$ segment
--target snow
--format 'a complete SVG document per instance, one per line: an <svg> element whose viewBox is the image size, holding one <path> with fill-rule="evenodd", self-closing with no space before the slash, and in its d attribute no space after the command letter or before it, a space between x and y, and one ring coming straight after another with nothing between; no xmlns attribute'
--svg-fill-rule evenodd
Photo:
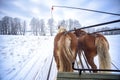
<svg viewBox="0 0 120 80"><path fill-rule="evenodd" d="M13 36L1 35L0 38L0 71L0 80L46 80L48 73L50 64L52 59L53 51L53 38L55 37L51 37L47 36L45 37L39 36L41 37L35 36ZM56 75L56 66L54 61L53 60L52 69L52 70L54 73L50 75L50 79L48 80L53 80Z"/></svg>
<svg viewBox="0 0 120 80"><path fill-rule="evenodd" d="M119 70L120 68L120 56L119 52L120 50L120 45L119 40L120 42L120 35L113 35L111 36L107 36L107 38L110 44L110 50L109 51L111 56L112 64L113 62L116 66L116 68L117 66ZM114 66L113 68L115 69Z"/></svg>
<svg viewBox="0 0 120 80"><path fill-rule="evenodd" d="M0 80L47 80L47 78L49 71L50 66L52 58L53 58L52 68L51 69L50 73L49 80L54 80L55 76L56 78L57 72L56 65L53 56L53 44L54 36L50 37L52 36L23 36L17 35L19 36L8 35L10 36L4 35L0 35ZM106 36L106 37L110 44L110 51L109 51L111 56L112 62L113 63L120 69L120 56L119 52L120 46L119 40L120 42L120 35L109 35L111 36ZM112 68L112 69L116 69L113 65ZM97 60L95 60L96 62L97 64Z"/></svg>

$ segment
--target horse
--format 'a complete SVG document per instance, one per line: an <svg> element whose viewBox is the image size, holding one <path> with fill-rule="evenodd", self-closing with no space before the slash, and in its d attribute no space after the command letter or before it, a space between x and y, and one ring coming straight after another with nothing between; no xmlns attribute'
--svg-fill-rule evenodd
<svg viewBox="0 0 120 80"><path fill-rule="evenodd" d="M94 58L97 54L98 55L99 65L99 69L110 69L111 67L111 60L109 52L109 44L107 40L102 34L96 33L91 34L84 31L85 30L79 29L75 29L74 34L77 36L78 40L78 47L79 53L78 53L80 57L82 50L84 53L88 63L92 69L97 69L97 67L94 62ZM98 71L92 71L96 73Z"/></svg>
<svg viewBox="0 0 120 80"><path fill-rule="evenodd" d="M74 33L68 32L67 31L64 27L59 27L58 32L54 39L54 56L57 67L57 70L60 72L73 72L72 65L72 64L75 60L77 55L77 49L78 41L76 35Z"/></svg>

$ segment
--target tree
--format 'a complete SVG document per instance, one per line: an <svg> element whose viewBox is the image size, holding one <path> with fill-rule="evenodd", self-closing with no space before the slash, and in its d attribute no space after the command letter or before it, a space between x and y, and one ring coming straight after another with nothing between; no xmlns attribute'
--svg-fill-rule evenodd
<svg viewBox="0 0 120 80"><path fill-rule="evenodd" d="M4 16L0 22L0 34L7 35L18 35L18 34L22 35L23 33L23 27L21 23L21 20L18 18L13 18L8 16Z"/></svg>
<svg viewBox="0 0 120 80"><path fill-rule="evenodd" d="M26 29L26 21L23 21L23 25L22 30L23 33L21 34L25 35Z"/></svg>
<svg viewBox="0 0 120 80"><path fill-rule="evenodd" d="M45 23L43 19L40 20L36 18L32 18L31 23L30 21L31 29L34 35L43 35L44 37L45 33Z"/></svg>
<svg viewBox="0 0 120 80"><path fill-rule="evenodd" d="M9 25L8 18L10 17L6 16L2 18L2 34L5 35L8 33L8 29L7 31Z"/></svg>
<svg viewBox="0 0 120 80"><path fill-rule="evenodd" d="M12 19L14 18L10 17L8 19L8 26L9 24L8 29L8 35L11 35L12 31Z"/></svg>
<svg viewBox="0 0 120 80"><path fill-rule="evenodd" d="M45 36L45 23L43 19L41 19L40 22L39 27L40 25L40 32L42 36Z"/></svg>
<svg viewBox="0 0 120 80"><path fill-rule="evenodd" d="M60 20L62 21L59 21L58 25L61 26L62 26L67 28L66 23L66 21L64 20Z"/></svg>
<svg viewBox="0 0 120 80"><path fill-rule="evenodd" d="M22 34L21 30L22 32L21 27L21 23L19 18L14 18L14 22L13 29L13 34L16 35L20 34L21 35Z"/></svg>
<svg viewBox="0 0 120 80"><path fill-rule="evenodd" d="M1 33L1 34L6 35L10 35L12 32L12 22L13 18L11 17L6 16L2 18L1 23L1 31L0 29Z"/></svg>
<svg viewBox="0 0 120 80"><path fill-rule="evenodd" d="M78 20L67 19L69 20L66 21L66 25L69 31L70 30L71 30L75 28L80 28L81 26Z"/></svg>
<svg viewBox="0 0 120 80"><path fill-rule="evenodd" d="M68 26L69 30L73 29L73 24L74 24L72 19L69 19L68 22Z"/></svg>
<svg viewBox="0 0 120 80"><path fill-rule="evenodd" d="M37 27L38 23L39 20L33 17L31 20L30 25L31 25L31 29L34 35L38 35Z"/></svg>
<svg viewBox="0 0 120 80"><path fill-rule="evenodd" d="M0 33L2 36L2 21L0 19Z"/></svg>
<svg viewBox="0 0 120 80"><path fill-rule="evenodd" d="M53 31L54 24L54 20L52 18L48 20L48 25L50 29L50 35L53 36L54 29Z"/></svg>
<svg viewBox="0 0 120 80"><path fill-rule="evenodd" d="M74 20L74 27L72 28L81 28L81 25L78 20Z"/></svg>

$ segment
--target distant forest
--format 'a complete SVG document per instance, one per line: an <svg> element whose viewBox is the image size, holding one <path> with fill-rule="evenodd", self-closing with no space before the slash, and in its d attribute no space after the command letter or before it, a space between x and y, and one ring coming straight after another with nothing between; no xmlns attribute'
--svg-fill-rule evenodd
<svg viewBox="0 0 120 80"><path fill-rule="evenodd" d="M8 16L4 16L0 21L0 35L25 35L29 32L30 33L32 34L30 35L40 36L44 36L48 35L52 36L56 34L57 32L58 26L62 26L66 27L67 30L71 30L75 28L80 28L82 27L79 21L77 20L67 19L69 20L63 20L56 22L52 18L48 19L48 20L45 24L45 20L44 19L32 18L30 22L30 23L25 22L27 21L22 21L21 19L17 18L13 18ZM106 27L102 27L104 28L100 28L94 29L96 28L85 29L86 31L90 33L93 32L105 30L108 30L112 28ZM113 35L120 34L120 31L111 31L109 32L102 32L102 34L107 35ZM30 29L28 32L28 30L28 25ZM115 27L113 28L111 29L113 29L117 28Z"/></svg>

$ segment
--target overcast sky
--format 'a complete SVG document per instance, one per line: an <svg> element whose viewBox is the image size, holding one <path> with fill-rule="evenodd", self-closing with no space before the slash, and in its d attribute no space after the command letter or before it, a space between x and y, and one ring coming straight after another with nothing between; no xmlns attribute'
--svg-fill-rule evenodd
<svg viewBox="0 0 120 80"><path fill-rule="evenodd" d="M68 6L73 7L84 8L89 9L102 11L115 13L120 14L120 0L0 0L0 17L1 19L4 15L5 16L17 17L24 20L29 20L34 17L38 17L40 19L47 19L51 18L51 9L52 5L63 6ZM53 17L56 21L64 19L75 19L79 20L82 26L84 26L99 23L107 21L115 20L116 19L120 19L120 16L117 16L105 14L90 12L81 10L69 9L54 7L53 11L52 12Z"/></svg>

